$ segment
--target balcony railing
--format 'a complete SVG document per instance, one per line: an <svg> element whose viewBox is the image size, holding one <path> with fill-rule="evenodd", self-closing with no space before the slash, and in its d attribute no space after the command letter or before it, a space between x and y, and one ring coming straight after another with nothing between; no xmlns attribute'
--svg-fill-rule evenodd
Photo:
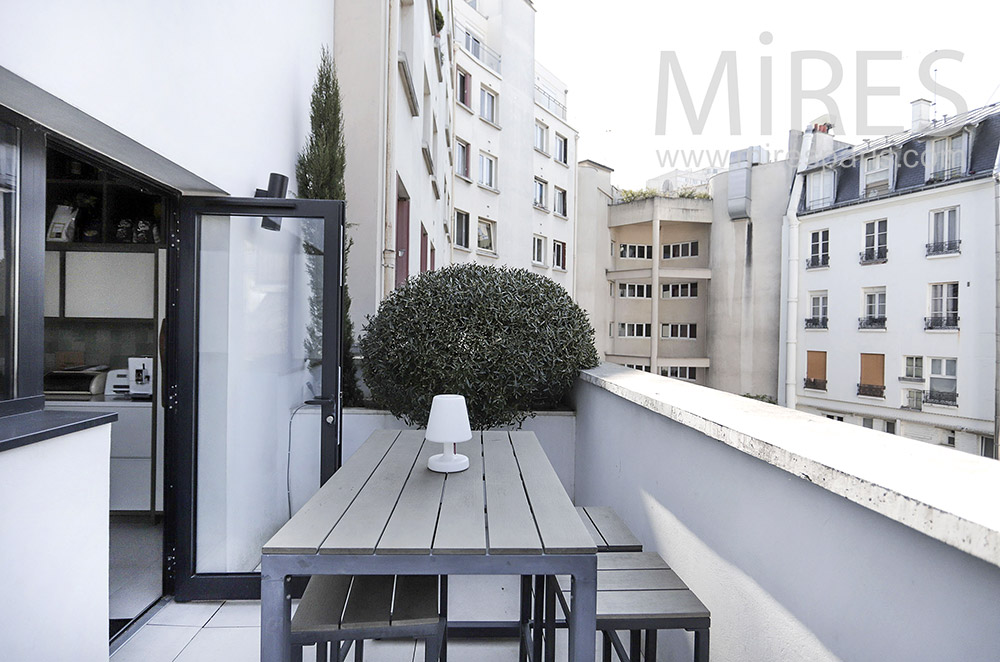
<svg viewBox="0 0 1000 662"><path fill-rule="evenodd" d="M804 388L814 390L827 391L827 379L814 379L806 377L804 380Z"/></svg>
<svg viewBox="0 0 1000 662"><path fill-rule="evenodd" d="M952 240L950 241L934 242L926 244L926 255L938 255L956 253L960 253L961 240Z"/></svg>
<svg viewBox="0 0 1000 662"><path fill-rule="evenodd" d="M458 26L460 43L467 52L497 73L501 74L501 55L484 44L479 39L475 38L467 28L459 24Z"/></svg>
<svg viewBox="0 0 1000 662"><path fill-rule="evenodd" d="M828 329L828 317L812 317L805 319L805 329Z"/></svg>
<svg viewBox="0 0 1000 662"><path fill-rule="evenodd" d="M829 266L829 254L823 254L821 255L813 255L806 259L806 268L809 269L824 267Z"/></svg>
<svg viewBox="0 0 1000 662"><path fill-rule="evenodd" d="M865 316L859 318L858 329L885 329L887 318L884 316Z"/></svg>
<svg viewBox="0 0 1000 662"><path fill-rule="evenodd" d="M883 263L887 261L887 247L882 246L877 248L868 248L858 254L860 257L859 262L863 265Z"/></svg>
<svg viewBox="0 0 1000 662"><path fill-rule="evenodd" d="M858 384L857 394L861 396L884 398L885 396L885 385L862 384Z"/></svg>
<svg viewBox="0 0 1000 662"><path fill-rule="evenodd" d="M945 168L933 171L932 172L929 179L931 181L943 181L962 176L964 173L964 168L960 166L952 168Z"/></svg>
<svg viewBox="0 0 1000 662"><path fill-rule="evenodd" d="M959 316L955 313L948 313L929 316L924 318L924 326L925 330L947 329L959 329Z"/></svg>
<svg viewBox="0 0 1000 662"><path fill-rule="evenodd" d="M561 119L565 120L567 115L567 110L565 105L559 101L540 86L535 85L535 102L537 103Z"/></svg>
<svg viewBox="0 0 1000 662"><path fill-rule="evenodd" d="M924 403L931 404L949 406L957 406L957 392L946 392L931 390L927 390L924 395Z"/></svg>

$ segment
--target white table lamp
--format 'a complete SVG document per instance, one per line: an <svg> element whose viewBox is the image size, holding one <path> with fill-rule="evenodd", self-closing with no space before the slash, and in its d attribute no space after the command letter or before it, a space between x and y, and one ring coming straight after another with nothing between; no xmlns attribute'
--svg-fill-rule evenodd
<svg viewBox="0 0 1000 662"><path fill-rule="evenodd" d="M471 440L472 435L465 398L461 395L446 394L433 396L425 437L427 441L444 444L444 452L430 457L428 461L428 468L433 471L445 473L459 472L469 468L469 458L455 452L457 443Z"/></svg>

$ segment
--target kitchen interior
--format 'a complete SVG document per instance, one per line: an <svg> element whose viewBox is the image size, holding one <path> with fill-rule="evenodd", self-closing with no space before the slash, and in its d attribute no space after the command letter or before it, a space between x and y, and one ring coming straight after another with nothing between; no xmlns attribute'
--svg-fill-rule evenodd
<svg viewBox="0 0 1000 662"><path fill-rule="evenodd" d="M175 198L164 190L67 147L52 144L47 152L45 284L44 389L47 409L78 411L87 409L116 412L119 420L112 427L110 467L110 609L109 640L161 597L162 589L164 411L160 375L160 346L165 308L166 274L165 220Z"/></svg>

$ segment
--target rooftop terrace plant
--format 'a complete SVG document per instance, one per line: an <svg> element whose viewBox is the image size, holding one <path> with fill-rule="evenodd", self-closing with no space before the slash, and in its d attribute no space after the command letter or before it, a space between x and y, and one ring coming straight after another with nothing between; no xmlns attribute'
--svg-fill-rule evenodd
<svg viewBox="0 0 1000 662"><path fill-rule="evenodd" d="M562 402L582 369L596 366L600 361L593 344L594 334L586 315L563 288L550 279L521 269L470 264L451 266L413 278L383 301L376 315L368 320L361 343L364 377L376 404L413 425L425 425L434 394L455 393L466 396L473 430L520 423L535 410L551 408Z"/></svg>

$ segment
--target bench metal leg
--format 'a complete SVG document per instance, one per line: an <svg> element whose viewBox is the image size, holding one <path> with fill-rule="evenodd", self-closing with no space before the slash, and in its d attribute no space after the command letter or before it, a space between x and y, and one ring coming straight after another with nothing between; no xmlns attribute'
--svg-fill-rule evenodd
<svg viewBox="0 0 1000 662"><path fill-rule="evenodd" d="M603 662L611 662L612 650L612 641L611 637L608 632L602 630L603 640L603 649L602 658Z"/></svg>
<svg viewBox="0 0 1000 662"><path fill-rule="evenodd" d="M694 658L695 662L709 662L709 629L704 629L702 630L695 630L694 634L695 638L694 643Z"/></svg>
<svg viewBox="0 0 1000 662"><path fill-rule="evenodd" d="M629 654L630 662L641 662L641 630L630 630L630 647Z"/></svg>
<svg viewBox="0 0 1000 662"><path fill-rule="evenodd" d="M534 583L534 598L533 621L532 635L533 653L532 658L533 662L542 662L543 626L543 617L545 602L544 588L545 584L545 575L536 575Z"/></svg>
<svg viewBox="0 0 1000 662"><path fill-rule="evenodd" d="M354 658L355 662L363 662L364 648L364 641L359 639L355 641L355 653Z"/></svg>
<svg viewBox="0 0 1000 662"><path fill-rule="evenodd" d="M530 653L527 644L527 639L526 635L527 631L526 625L530 622L531 614L531 581L532 577L529 575L521 575L520 619L521 629L519 652L519 660L522 662L528 662Z"/></svg>
<svg viewBox="0 0 1000 662"><path fill-rule="evenodd" d="M326 642L318 642L316 645L316 662L329 662L329 658L328 656L330 644Z"/></svg>
<svg viewBox="0 0 1000 662"><path fill-rule="evenodd" d="M441 636L440 641L439 662L447 662L447 649L448 633L447 629L448 611L448 575L439 576L440 596L439 612L445 623L444 630Z"/></svg>
<svg viewBox="0 0 1000 662"><path fill-rule="evenodd" d="M656 662L657 652L657 630L645 630L645 662Z"/></svg>
<svg viewBox="0 0 1000 662"><path fill-rule="evenodd" d="M556 642L556 612L555 577L544 577L544 617L545 629L544 638L545 642L544 657L544 662L555 662Z"/></svg>

